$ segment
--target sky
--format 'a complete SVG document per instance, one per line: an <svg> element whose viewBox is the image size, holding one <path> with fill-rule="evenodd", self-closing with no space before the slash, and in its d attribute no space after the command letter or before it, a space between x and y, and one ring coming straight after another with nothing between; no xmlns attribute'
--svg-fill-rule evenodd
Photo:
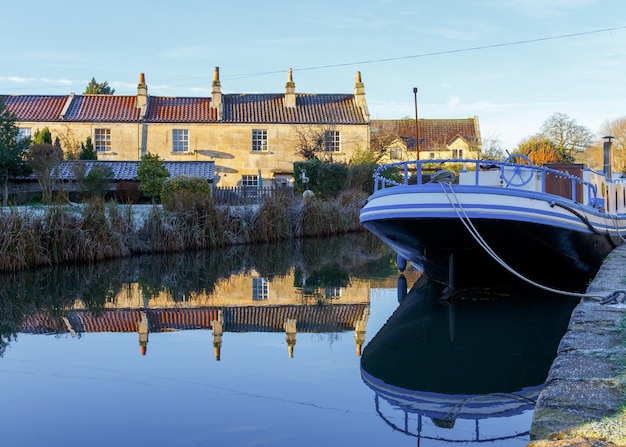
<svg viewBox="0 0 626 447"><path fill-rule="evenodd" d="M3 17L0 35L0 94L81 94L90 80L109 83L117 94L135 95L140 74L144 72L149 94L160 96L210 96L214 67L219 67L223 93L284 93L288 69L292 68L297 93L353 93L356 71L361 72L371 119L415 118L415 96L419 119L478 117L483 141L497 141L504 150L514 149L521 140L535 134L552 114L561 112L601 137L604 123L626 116L626 1L620 0L310 0L269 1L159 0L110 0L98 3L87 3L70 0L24 0L3 2L0 12Z"/></svg>

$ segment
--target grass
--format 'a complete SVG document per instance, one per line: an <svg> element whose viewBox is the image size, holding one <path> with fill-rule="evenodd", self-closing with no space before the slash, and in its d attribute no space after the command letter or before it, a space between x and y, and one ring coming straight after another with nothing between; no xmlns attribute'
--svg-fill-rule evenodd
<svg viewBox="0 0 626 447"><path fill-rule="evenodd" d="M622 406L622 409L615 415L595 421L584 424L569 431L569 434L576 437L583 437L587 439L595 439L613 442L618 445L626 445L626 408Z"/></svg>
<svg viewBox="0 0 626 447"><path fill-rule="evenodd" d="M216 207L212 199L200 200L165 211L154 205L141 224L134 223L132 209L121 210L115 203L107 203L100 199L95 199L80 206L53 205L35 213L14 208L0 212L0 272L18 271L38 266L65 263L95 262L141 254L198 250L227 246L268 242L295 238L339 234L360 230L359 211L366 197L364 193L356 191L344 191L335 200L322 200L314 197L306 199L280 195L271 198L257 208Z"/></svg>

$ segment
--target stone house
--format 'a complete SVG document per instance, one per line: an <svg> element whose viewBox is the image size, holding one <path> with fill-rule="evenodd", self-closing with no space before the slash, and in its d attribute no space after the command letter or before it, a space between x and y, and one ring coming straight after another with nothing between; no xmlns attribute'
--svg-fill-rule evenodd
<svg viewBox="0 0 626 447"><path fill-rule="evenodd" d="M353 94L310 94L296 93L291 69L283 93L269 94L222 94L218 66L214 71L211 97L170 97L149 95L144 74L140 75L136 95L1 95L8 110L14 113L22 137L32 136L38 130L47 127L51 132L53 140L58 137L64 150L76 150L91 136L99 161L137 161L146 153L156 154L165 161L214 162L215 184L219 186L270 186L292 181L293 161L303 160L298 151L304 137L316 133L323 136L324 152L334 160L348 162L355 150L369 148L369 115L361 73L357 72Z"/></svg>
<svg viewBox="0 0 626 447"><path fill-rule="evenodd" d="M385 151L383 162L389 162L416 159L419 146L419 159L451 159L472 158L480 156L481 144L481 138L478 117L463 119L419 119L417 129L415 125L415 119L389 120L371 120L371 149ZM418 140L419 145L415 145Z"/></svg>

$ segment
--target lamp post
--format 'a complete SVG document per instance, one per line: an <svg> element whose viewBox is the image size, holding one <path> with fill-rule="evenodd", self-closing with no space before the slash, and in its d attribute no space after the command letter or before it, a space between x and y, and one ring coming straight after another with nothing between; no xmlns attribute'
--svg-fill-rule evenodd
<svg viewBox="0 0 626 447"><path fill-rule="evenodd" d="M417 160L421 159L420 158L419 147L419 141L418 120L418 113L417 100L417 96L418 88L414 86L413 91L414 95L415 115L415 126L416 148L416 152Z"/></svg>

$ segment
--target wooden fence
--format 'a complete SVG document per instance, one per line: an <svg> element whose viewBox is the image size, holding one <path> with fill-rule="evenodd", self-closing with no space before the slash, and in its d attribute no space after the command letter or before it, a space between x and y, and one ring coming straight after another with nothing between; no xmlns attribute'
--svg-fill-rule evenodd
<svg viewBox="0 0 626 447"><path fill-rule="evenodd" d="M213 192L213 197L216 204L229 205L243 205L258 204L262 203L267 199L277 194L293 194L293 189L288 186L280 187L264 187L260 188L256 187L214 187Z"/></svg>

